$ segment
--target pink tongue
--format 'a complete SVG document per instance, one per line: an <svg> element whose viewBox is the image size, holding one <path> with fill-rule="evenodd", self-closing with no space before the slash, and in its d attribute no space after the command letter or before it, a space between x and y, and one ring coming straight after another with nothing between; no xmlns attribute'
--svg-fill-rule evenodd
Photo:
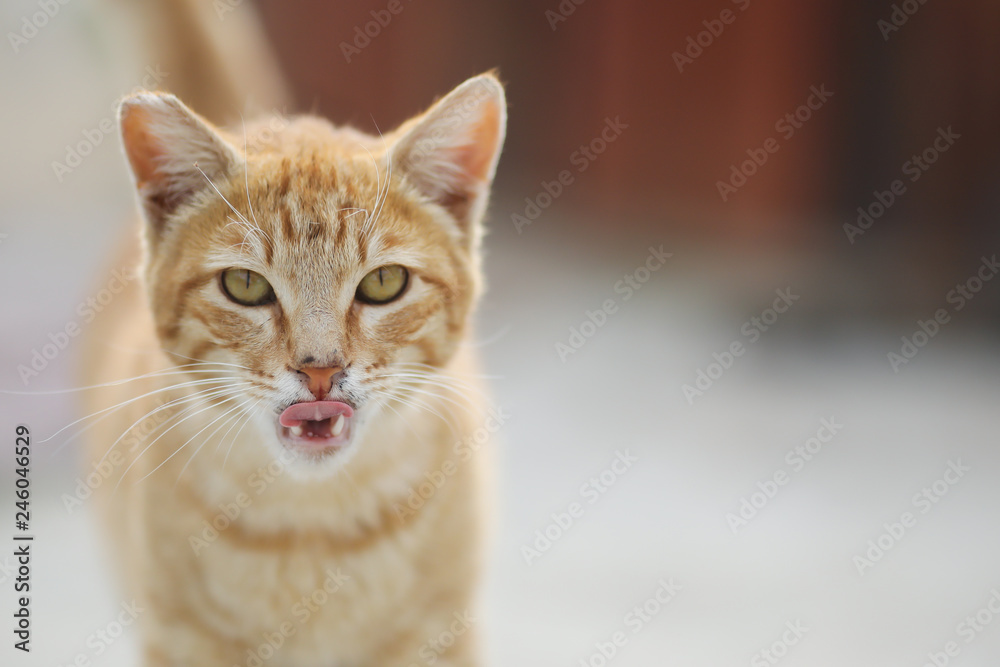
<svg viewBox="0 0 1000 667"><path fill-rule="evenodd" d="M298 426L307 421L321 421L341 415L348 419L354 414L351 407L345 403L333 401L319 401L297 403L290 406L280 415L279 420L282 426L290 428Z"/></svg>

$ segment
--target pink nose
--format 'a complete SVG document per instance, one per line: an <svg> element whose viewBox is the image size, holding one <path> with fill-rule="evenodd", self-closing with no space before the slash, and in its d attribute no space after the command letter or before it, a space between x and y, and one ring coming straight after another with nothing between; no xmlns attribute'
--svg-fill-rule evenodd
<svg viewBox="0 0 1000 667"><path fill-rule="evenodd" d="M297 370L308 377L308 390L315 396L317 400L322 400L325 395L328 394L332 386L334 376L338 373L343 370L341 366L319 368L313 367L304 367Z"/></svg>

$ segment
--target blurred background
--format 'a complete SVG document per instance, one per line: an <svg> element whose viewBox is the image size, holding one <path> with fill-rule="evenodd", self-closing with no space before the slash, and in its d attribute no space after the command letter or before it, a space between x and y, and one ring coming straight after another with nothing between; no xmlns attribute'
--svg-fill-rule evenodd
<svg viewBox="0 0 1000 667"><path fill-rule="evenodd" d="M66 434L40 442L74 420L74 339L59 334L107 295L109 252L134 223L134 203L113 122L115 100L136 86L170 89L215 122L238 122L239 114L310 111L370 132L395 126L473 74L497 67L508 88L510 126L492 203L485 252L489 285L477 327L497 403L512 415L501 431L496 529L481 619L492 664L501 665L941 665L1000 665L1000 462L997 408L1000 391L999 191L1000 6L993 2L724 0L662 3L567 0L492 2L261 0L10 0L0 8L3 30L0 187L0 274L5 314L0 320L0 390L34 394L0 394L0 433L13 445L14 424L28 423L34 434L34 647L28 656L3 645L3 665L135 665L134 629L106 644L92 635L112 622L123 597L109 574L88 507L68 512L60 498L77 484L80 464ZM0 556L0 607L9 624L14 604L12 558ZM13 503L13 452L0 458L6 500ZM569 529L557 523L573 502L585 509Z"/></svg>

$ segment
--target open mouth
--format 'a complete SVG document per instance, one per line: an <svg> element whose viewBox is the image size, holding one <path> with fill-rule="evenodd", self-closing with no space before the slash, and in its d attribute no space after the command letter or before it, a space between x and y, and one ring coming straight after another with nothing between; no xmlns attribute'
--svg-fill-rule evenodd
<svg viewBox="0 0 1000 667"><path fill-rule="evenodd" d="M298 402L289 406L279 415L280 433L285 441L299 447L315 450L336 449L349 441L353 414L353 409L347 404L336 401Z"/></svg>

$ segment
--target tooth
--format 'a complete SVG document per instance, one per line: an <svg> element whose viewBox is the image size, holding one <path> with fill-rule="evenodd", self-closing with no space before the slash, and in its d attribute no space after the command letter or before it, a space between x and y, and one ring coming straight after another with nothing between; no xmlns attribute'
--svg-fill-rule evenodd
<svg viewBox="0 0 1000 667"><path fill-rule="evenodd" d="M331 431L333 437L339 436L342 432L344 428L345 422L345 418L341 413L336 419L332 426Z"/></svg>
<svg viewBox="0 0 1000 667"><path fill-rule="evenodd" d="M323 419L321 415L320 410L317 406L315 409L314 417L314 421L322 421Z"/></svg>
<svg viewBox="0 0 1000 667"><path fill-rule="evenodd" d="M303 433L303 429L301 425L293 426L290 430L291 434L295 436L301 436Z"/></svg>

